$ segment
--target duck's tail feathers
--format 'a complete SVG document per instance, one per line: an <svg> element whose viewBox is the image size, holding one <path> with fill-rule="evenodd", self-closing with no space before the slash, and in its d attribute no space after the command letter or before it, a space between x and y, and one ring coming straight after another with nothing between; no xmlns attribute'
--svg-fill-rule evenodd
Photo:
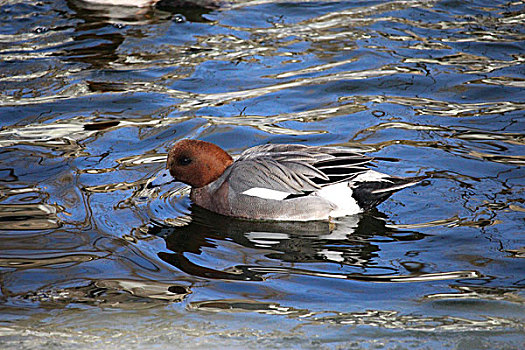
<svg viewBox="0 0 525 350"><path fill-rule="evenodd" d="M373 172L375 173L371 180L355 181L352 187L352 195L362 209L366 210L376 206L387 199L394 193L405 188L415 185L419 183L427 177L422 176L420 177L398 177L381 174L381 177L376 175L381 173Z"/></svg>

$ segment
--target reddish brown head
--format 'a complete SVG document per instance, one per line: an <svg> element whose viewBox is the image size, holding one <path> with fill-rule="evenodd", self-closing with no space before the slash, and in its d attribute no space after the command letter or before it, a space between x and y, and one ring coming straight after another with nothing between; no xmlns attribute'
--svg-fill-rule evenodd
<svg viewBox="0 0 525 350"><path fill-rule="evenodd" d="M185 183L196 188L202 187L218 179L223 173L233 162L232 157L219 147L214 144L205 141L184 139L176 143L171 149L168 154L167 165L171 175L178 181Z"/></svg>

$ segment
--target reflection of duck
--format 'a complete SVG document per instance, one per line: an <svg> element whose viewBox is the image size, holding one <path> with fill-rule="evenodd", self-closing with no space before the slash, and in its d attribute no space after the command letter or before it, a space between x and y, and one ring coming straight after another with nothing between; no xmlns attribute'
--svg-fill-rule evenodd
<svg viewBox="0 0 525 350"><path fill-rule="evenodd" d="M115 6L136 7L147 7L155 5L159 0L80 0L84 2L95 4L109 6Z"/></svg>
<svg viewBox="0 0 525 350"><path fill-rule="evenodd" d="M203 15L217 8L214 0L204 1L163 1L159 2L150 0L138 1L137 3L158 3L154 6L144 7L122 6L127 1L83 0L67 0L67 5L78 19L73 36L73 41L67 44L57 55L66 56L69 60L82 62L102 67L119 59L118 49L127 36L144 37L143 27L137 26L131 31L125 31L120 28L124 25L134 25L153 24L163 20L168 21L176 16L178 20L183 19L193 22L207 22Z"/></svg>
<svg viewBox="0 0 525 350"><path fill-rule="evenodd" d="M159 257L166 262L191 275L215 279L246 280L262 280L265 274L275 271L275 267L282 268L290 263L335 263L339 265L348 265L362 268L377 267L372 262L381 248L370 239L379 236L384 241L384 236L396 241L396 230L387 228L384 220L379 212L369 213L346 217L335 225L325 221L303 222L291 222L247 221L224 216L210 212L196 205L191 205L191 222L184 227L172 227L156 225L150 228L150 233L164 237L168 249L173 252L159 252ZM209 267L201 262L214 251L220 252L226 246L230 247L232 241L242 250L255 250L261 254L266 261L275 262L272 266L237 265L222 271L212 267L217 265L217 260L213 258L209 261ZM423 238L422 234L415 232L403 232L403 240L417 240ZM199 264L192 262L191 255L201 255L203 251L207 252Z"/></svg>
<svg viewBox="0 0 525 350"><path fill-rule="evenodd" d="M365 166L373 160L351 149L339 147L321 147L292 144L270 144L253 147L246 150L234 162L230 155L214 144L205 141L185 139L177 142L169 151L167 164L170 174L177 180L192 186L191 198L194 203L207 209L224 215L248 219L292 221L327 220L331 218L356 214L369 209L384 201L394 193L404 188L417 184L422 178L402 178L380 173Z"/></svg>
<svg viewBox="0 0 525 350"><path fill-rule="evenodd" d="M75 11L79 17L85 18L89 22L110 22L119 21L122 23L133 24L152 23L161 18L167 19L176 14L181 15L188 20L192 22L202 22L207 20L202 16L220 7L220 2L213 0L187 0L183 1L179 0L121 0L117 1L107 0L67 0L68 7Z"/></svg>
<svg viewBox="0 0 525 350"><path fill-rule="evenodd" d="M101 9L104 8L111 8L115 9L118 8L122 10L133 10L138 13L137 9L144 8L150 8L155 7L162 10L170 12L179 12L185 9L202 9L211 10L219 8L222 2L218 0L70 0L77 3L84 7Z"/></svg>

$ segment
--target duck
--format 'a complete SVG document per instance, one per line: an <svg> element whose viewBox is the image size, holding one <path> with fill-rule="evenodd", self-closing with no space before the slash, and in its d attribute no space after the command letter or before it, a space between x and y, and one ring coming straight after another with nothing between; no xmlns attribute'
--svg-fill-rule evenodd
<svg viewBox="0 0 525 350"><path fill-rule="evenodd" d="M136 7L153 7L158 3L166 6L175 8L192 7L198 7L214 9L219 8L221 0L81 0L87 3L104 6L113 6Z"/></svg>
<svg viewBox="0 0 525 350"><path fill-rule="evenodd" d="M193 203L210 211L226 216L251 220L286 221L329 221L334 218L357 214L375 207L396 192L421 182L424 177L400 177L388 175L371 169L367 166L373 159L354 149L342 147L316 146L297 144L264 144L247 149L234 160L231 155L215 144L206 141L191 139L183 139L176 142L169 150L166 163L166 167L173 179L191 186L190 198Z"/></svg>

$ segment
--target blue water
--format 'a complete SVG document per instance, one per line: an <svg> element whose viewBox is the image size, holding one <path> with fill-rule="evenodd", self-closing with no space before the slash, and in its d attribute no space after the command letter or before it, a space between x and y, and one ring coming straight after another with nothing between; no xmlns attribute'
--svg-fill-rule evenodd
<svg viewBox="0 0 525 350"><path fill-rule="evenodd" d="M66 349L162 348L479 349L520 349L524 343L525 172L524 121L525 99L523 2L483 1L300 1L258 0L223 3L220 8L158 6L146 8L100 6L72 1L10 1L0 4L0 343L3 349L37 348ZM152 189L145 185L164 168L167 149L182 137L212 141L234 155L265 142L358 147L379 160L373 164L379 171L400 176L427 175L429 182L399 192L372 211L328 223L276 224L249 222L215 216L191 204L184 186L178 182Z"/></svg>

